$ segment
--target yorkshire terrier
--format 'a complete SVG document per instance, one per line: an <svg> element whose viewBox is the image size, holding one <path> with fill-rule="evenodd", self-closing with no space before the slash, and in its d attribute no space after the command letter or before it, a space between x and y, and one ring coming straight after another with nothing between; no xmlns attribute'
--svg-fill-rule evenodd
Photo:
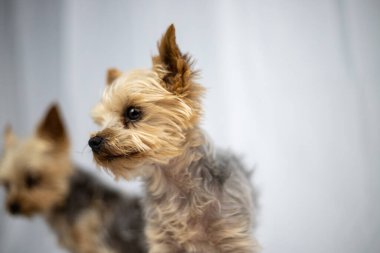
<svg viewBox="0 0 380 253"><path fill-rule="evenodd" d="M69 140L57 106L53 105L30 138L26 140L19 140L8 127L5 133L4 152L0 165L0 181L6 190L6 207L11 214L29 216L36 214L41 214L56 234L61 245L72 252L79 253L140 253L147 252L145 244L144 225L140 201L138 197L125 196L113 189L109 188L85 171L74 167L70 160Z"/></svg>
<svg viewBox="0 0 380 253"><path fill-rule="evenodd" d="M192 67L192 61L188 54L182 54L176 43L175 28L171 24L158 44L159 55L153 57L153 68L144 70L136 70L124 73L114 69L109 70L107 78L108 82L100 102L92 111L93 120L103 128L92 135L88 143L92 149L95 161L102 167L111 171L116 177L120 176L128 179L132 177L140 176L144 179L147 194L145 206L146 218L146 233L150 253L251 253L258 252L259 246L252 234L255 210L253 190L248 172L234 155L214 149L206 136L200 128L199 123L202 112L201 99L204 89L195 80L197 73Z"/></svg>

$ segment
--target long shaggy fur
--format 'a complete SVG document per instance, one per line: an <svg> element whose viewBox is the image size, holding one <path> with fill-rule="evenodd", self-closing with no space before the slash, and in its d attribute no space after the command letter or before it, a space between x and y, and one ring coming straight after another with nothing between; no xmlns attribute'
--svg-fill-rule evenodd
<svg viewBox="0 0 380 253"><path fill-rule="evenodd" d="M57 106L52 106L47 114L38 127L35 134L27 140L17 140L8 127L5 136L5 152L0 164L0 183L6 188L6 205L10 213L28 216L39 214L43 216L57 236L58 240L63 247L75 253L142 253L147 252L144 233L143 213L139 197L125 196L103 184L87 173L82 170L74 168L70 161L69 150L69 141L58 111Z"/></svg>
<svg viewBox="0 0 380 253"><path fill-rule="evenodd" d="M176 43L174 26L171 25L158 45L159 55L153 57L153 67L149 70L137 70L121 74L108 85L99 104L93 109L93 118L103 128L92 136L103 139L101 145L94 149L94 158L97 163L114 174L128 179L137 176L143 176L147 195L145 203L146 213L146 235L148 240L150 253L253 253L258 251L258 244L252 234L255 209L252 188L245 170L237 158L231 154L214 150L210 142L198 125L202 113L201 106L201 98L204 90L195 80L195 75L189 56L181 53ZM139 108L142 115L138 120L131 122L127 119L126 110L132 107Z"/></svg>

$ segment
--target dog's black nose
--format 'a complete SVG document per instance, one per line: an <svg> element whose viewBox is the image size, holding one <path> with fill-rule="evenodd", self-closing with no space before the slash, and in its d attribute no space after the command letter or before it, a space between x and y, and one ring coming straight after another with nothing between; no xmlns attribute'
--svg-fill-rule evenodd
<svg viewBox="0 0 380 253"><path fill-rule="evenodd" d="M96 152L100 151L101 148L104 141L104 138L103 138L99 136L95 136L91 138L90 138L88 142L88 143L92 150Z"/></svg>
<svg viewBox="0 0 380 253"><path fill-rule="evenodd" d="M16 214L20 213L21 207L19 203L18 202L14 202L9 205L9 210L12 214Z"/></svg>

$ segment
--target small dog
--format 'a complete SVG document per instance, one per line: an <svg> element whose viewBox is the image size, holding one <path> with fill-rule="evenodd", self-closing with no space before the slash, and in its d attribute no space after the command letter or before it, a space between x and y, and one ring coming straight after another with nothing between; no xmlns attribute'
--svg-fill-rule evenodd
<svg viewBox="0 0 380 253"><path fill-rule="evenodd" d="M123 196L116 191L105 186L85 171L74 168L70 160L69 151L69 142L64 125L61 119L57 106L53 105L39 125L34 135L25 141L18 140L8 127L5 134L5 152L0 165L0 182L5 187L7 195L6 206L10 213L28 216L35 214L42 214L56 234L61 245L72 252L81 253L140 253L147 252L145 244L141 205L139 198Z"/></svg>
<svg viewBox="0 0 380 253"><path fill-rule="evenodd" d="M188 54L182 54L176 43L174 26L171 25L158 44L159 54L153 58L153 69L131 71L124 74L115 69L108 70L108 83L100 103L94 108L92 116L95 122L102 126L101 130L91 136L89 144L93 151L95 161L102 167L110 170L116 177L120 176L126 179L137 176L142 176L145 182L147 195L146 202L146 233L150 253L252 253L258 251L258 244L252 235L255 208L253 193L248 174L237 158L232 154L214 150L210 142L199 127L200 116L202 112L201 99L204 89L195 81L196 73L192 68L192 62Z"/></svg>

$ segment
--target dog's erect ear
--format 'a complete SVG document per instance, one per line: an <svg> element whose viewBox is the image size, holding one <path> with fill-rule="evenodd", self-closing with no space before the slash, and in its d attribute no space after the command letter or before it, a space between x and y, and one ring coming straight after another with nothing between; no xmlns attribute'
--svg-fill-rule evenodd
<svg viewBox="0 0 380 253"><path fill-rule="evenodd" d="M111 85L113 82L115 80L122 75L122 72L115 68L110 68L110 70L109 68L107 72L106 83L107 85Z"/></svg>
<svg viewBox="0 0 380 253"><path fill-rule="evenodd" d="M186 54L182 54L176 42L175 29L173 24L168 27L166 32L163 36L161 40L158 44L159 55L154 57L153 56L153 61L154 67L159 66L165 68L161 72L161 77L167 89L172 92L178 94L184 93L189 89L190 81L192 74L190 57ZM157 69L159 71L161 70Z"/></svg>
<svg viewBox="0 0 380 253"><path fill-rule="evenodd" d="M4 134L4 148L6 149L12 146L17 142L17 138L14 134L12 130L10 125L8 125L5 127Z"/></svg>
<svg viewBox="0 0 380 253"><path fill-rule="evenodd" d="M68 142L68 136L67 138L65 127L60 115L59 109L57 104L53 104L48 110L45 116L42 120L37 128L37 133L36 131L37 136L44 139L52 142L56 144L67 144Z"/></svg>

